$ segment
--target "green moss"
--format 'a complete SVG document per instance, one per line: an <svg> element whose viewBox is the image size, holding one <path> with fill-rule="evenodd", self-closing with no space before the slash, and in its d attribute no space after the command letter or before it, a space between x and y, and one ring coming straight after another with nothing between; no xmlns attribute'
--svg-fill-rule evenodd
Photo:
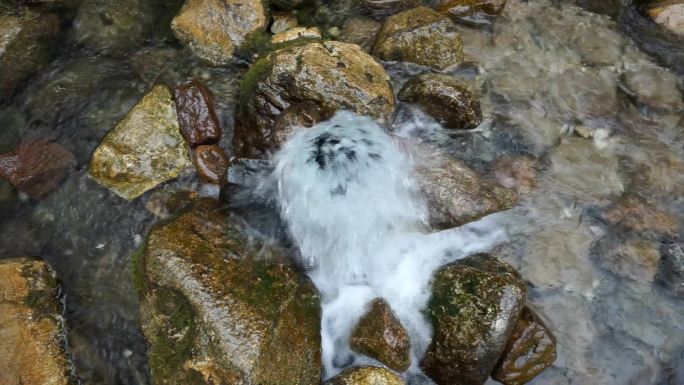
<svg viewBox="0 0 684 385"><path fill-rule="evenodd" d="M235 52L235 55L246 60L250 60L254 57L261 57L273 50L273 45L271 42L271 35L265 31L258 31L248 36L245 40Z"/></svg>
<svg viewBox="0 0 684 385"><path fill-rule="evenodd" d="M41 319L45 317L54 317L60 313L57 296L58 290L58 284L56 279L44 265L37 269L32 265L26 265L22 271L22 276L26 278L29 282L29 291L22 301L24 305L34 310L37 318Z"/></svg>
<svg viewBox="0 0 684 385"><path fill-rule="evenodd" d="M271 71L273 64L269 56L262 58L252 64L241 80L239 88L240 100L243 101L249 100L259 82Z"/></svg>
<svg viewBox="0 0 684 385"><path fill-rule="evenodd" d="M131 278L133 282L133 285L137 293L140 298L144 295L148 287L148 283L145 274L144 260L146 251L147 241L147 237L143 244L132 254L130 258L131 274Z"/></svg>

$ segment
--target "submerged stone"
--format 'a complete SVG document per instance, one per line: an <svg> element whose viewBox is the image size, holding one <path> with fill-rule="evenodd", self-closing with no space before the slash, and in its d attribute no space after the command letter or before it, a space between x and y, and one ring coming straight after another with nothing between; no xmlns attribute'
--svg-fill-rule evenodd
<svg viewBox="0 0 684 385"><path fill-rule="evenodd" d="M240 84L240 98L236 113L235 131L233 144L237 155L245 157L260 157L280 147L283 138L274 127L277 118L292 105L303 102L313 102L325 111L334 111L338 109L348 109L363 115L368 115L383 123L387 123L394 107L394 98L388 76L383 67L356 45L332 41L298 44L275 51L253 64Z"/></svg>
<svg viewBox="0 0 684 385"><path fill-rule="evenodd" d="M617 226L629 231L633 231L641 234L646 233L662 235L675 235L677 228L676 220L673 216L659 209L653 205L636 196L629 195L622 198L615 204L606 210L601 214L602 218L612 225Z"/></svg>
<svg viewBox="0 0 684 385"><path fill-rule="evenodd" d="M521 195L525 195L530 193L535 190L537 186L536 175L536 162L533 158L525 156L518 156L514 157L508 156L503 156L494 160L491 165L491 173L499 184L507 188L513 189Z"/></svg>
<svg viewBox="0 0 684 385"><path fill-rule="evenodd" d="M274 385L316 385L320 383L321 369L320 308L318 292L310 281L292 268L281 251L251 243L245 234L245 228L235 218L222 214L217 201L202 199L188 211L170 222L156 226L150 233L145 248L136 268L143 293L141 316L144 333L150 343L149 358L153 384L251 384Z"/></svg>
<svg viewBox="0 0 684 385"><path fill-rule="evenodd" d="M661 257L661 261L657 275L658 281L671 291L676 296L680 298L684 298L684 245L680 242L667 242L662 244L660 249Z"/></svg>
<svg viewBox="0 0 684 385"><path fill-rule="evenodd" d="M630 240L621 244L614 249L601 253L600 260L600 264L617 275L624 278L631 279L648 287L653 283L661 256L658 247L655 242L641 239L639 240Z"/></svg>
<svg viewBox="0 0 684 385"><path fill-rule="evenodd" d="M199 176L200 180L207 183L222 185L225 181L227 170L229 165L229 161L221 147L215 144L213 145L201 145L195 148L193 156L193 160Z"/></svg>
<svg viewBox="0 0 684 385"><path fill-rule="evenodd" d="M446 128L463 129L474 129L482 122L482 114L479 101L475 94L465 85L450 75L438 74L424 74L411 78L399 92L398 99L417 104Z"/></svg>
<svg viewBox="0 0 684 385"><path fill-rule="evenodd" d="M195 147L202 144L211 144L219 141L221 137L221 128L214 107L213 97L207 88L195 80L179 87L174 90L175 104L181 133L191 147Z"/></svg>
<svg viewBox="0 0 684 385"><path fill-rule="evenodd" d="M265 12L264 3L260 0L188 0L173 20L171 26L176 37L187 46L199 57L214 65L228 64L232 61L233 53L248 40L251 35L265 30L268 19Z"/></svg>
<svg viewBox="0 0 684 385"><path fill-rule="evenodd" d="M521 385L530 381L536 376L553 364L556 358L556 341L551 332L529 307L524 307L519 319L513 331L497 366L492 374L493 378L505 385Z"/></svg>
<svg viewBox="0 0 684 385"><path fill-rule="evenodd" d="M367 14L376 19L383 19L388 16L419 6L421 2L418 0L362 0L361 5L364 10L364 14Z"/></svg>
<svg viewBox="0 0 684 385"><path fill-rule="evenodd" d="M441 70L460 63L463 59L463 53L461 37L452 21L445 16L425 7L418 7L391 16L386 20L372 49L372 54L383 60L392 61L401 61L410 62L435 68Z"/></svg>
<svg viewBox="0 0 684 385"><path fill-rule="evenodd" d="M132 200L160 184L177 177L186 169L191 166L186 145L180 133L175 107L170 90L165 86L156 84L105 137L93 154L89 169L91 177L123 198Z"/></svg>
<svg viewBox="0 0 684 385"><path fill-rule="evenodd" d="M506 0L442 0L437 7L436 10L441 13L447 15L456 20L460 20L462 18L484 16L496 16L501 14L506 4Z"/></svg>
<svg viewBox="0 0 684 385"><path fill-rule="evenodd" d="M426 314L434 329L433 339L421 364L425 373L439 385L467 385L484 384L500 357L517 323L525 302L527 289L525 284L512 267L497 258L484 254L475 254L440 268L435 274L432 281L431 297L427 305Z"/></svg>
<svg viewBox="0 0 684 385"><path fill-rule="evenodd" d="M398 376L392 372L384 368L371 366L360 366L350 368L343 371L341 373L325 382L324 385L405 385L405 382Z"/></svg>
<svg viewBox="0 0 684 385"><path fill-rule="evenodd" d="M58 287L52 271L43 261L30 258L13 258L0 261L0 291L2 299L0 303L0 358L0 383L9 385L20 384L38 384L65 385L74 383L70 377L69 366L66 353L60 306L57 301Z"/></svg>
<svg viewBox="0 0 684 385"><path fill-rule="evenodd" d="M21 16L0 13L0 69L0 100L11 96L24 80L50 61L52 54L53 43L59 32L59 18L53 14L39 14L31 12L24 12Z"/></svg>
<svg viewBox="0 0 684 385"><path fill-rule="evenodd" d="M410 364L410 338L407 332L401 324L387 302L381 299L376 299L371 302L370 307L358 322L351 335L350 346L357 352L364 354L381 362L393 370L402 371L406 370Z"/></svg>

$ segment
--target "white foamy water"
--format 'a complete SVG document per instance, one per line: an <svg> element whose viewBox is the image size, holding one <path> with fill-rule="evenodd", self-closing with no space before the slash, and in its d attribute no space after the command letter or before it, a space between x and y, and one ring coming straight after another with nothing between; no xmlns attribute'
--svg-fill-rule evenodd
<svg viewBox="0 0 684 385"><path fill-rule="evenodd" d="M388 302L412 338L412 365L407 374L419 374L418 364L430 341L431 329L421 313L429 297L429 282L433 272L440 266L473 253L486 250L505 239L505 233L497 224L496 216L455 229L431 234L426 230L427 211L412 178L416 157L409 156L406 149L400 150L395 141L370 119L347 112L339 112L331 120L294 134L275 157L276 165L274 175L282 215L293 238L300 248L302 261L323 297L322 334L325 377L332 376L345 367L372 361L351 351L348 342L352 329L370 301L380 296Z"/></svg>

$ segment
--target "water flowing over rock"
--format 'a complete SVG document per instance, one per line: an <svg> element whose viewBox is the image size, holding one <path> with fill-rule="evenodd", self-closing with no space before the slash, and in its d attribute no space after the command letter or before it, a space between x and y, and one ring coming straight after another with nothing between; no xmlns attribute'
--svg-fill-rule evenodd
<svg viewBox="0 0 684 385"><path fill-rule="evenodd" d="M22 384L37 384L66 385L74 383L70 377L67 358L64 348L64 331L62 326L60 306L57 301L58 287L52 270L42 261L23 257L0 260L0 291L1 295L0 308L0 363L0 383L9 385Z"/></svg>
<svg viewBox="0 0 684 385"><path fill-rule="evenodd" d="M627 241L600 253L602 256L599 262L601 266L622 277L633 280L650 288L650 286L655 277L661 256L659 249L656 243L651 241L640 239L632 239Z"/></svg>
<svg viewBox="0 0 684 385"><path fill-rule="evenodd" d="M473 170L460 161L453 159L437 158L428 160L419 166L416 177L427 202L432 226L442 229L454 227L470 222L492 213L509 209L513 207L517 201L517 194L512 190L503 187L493 182L485 181Z"/></svg>
<svg viewBox="0 0 684 385"><path fill-rule="evenodd" d="M39 14L31 12L26 12L20 16L8 14L0 14L0 69L0 100L10 96L20 86L23 81L43 66L48 63L52 56L52 45L59 31L59 18L53 14Z"/></svg>
<svg viewBox="0 0 684 385"><path fill-rule="evenodd" d="M551 332L529 307L524 307L519 319L513 331L499 362L492 375L494 379L506 385L521 385L526 383L553 364L556 359L556 341Z"/></svg>
<svg viewBox="0 0 684 385"><path fill-rule="evenodd" d="M66 176L69 169L75 166L76 161L72 153L57 143L37 140L21 144L14 151L0 155L0 177L4 178L19 190L35 198L40 198L53 191Z"/></svg>
<svg viewBox="0 0 684 385"><path fill-rule="evenodd" d="M664 1L654 1L654 3L647 11L648 15L656 22L674 33L684 36L684 3L680 0L668 1Z"/></svg>
<svg viewBox="0 0 684 385"><path fill-rule="evenodd" d="M179 130L175 105L172 99L171 91L166 86L158 85L153 87L119 123L107 134L93 154L89 169L90 175L97 181L123 198L131 200L160 184L177 177L186 169L191 166L187 148Z"/></svg>
<svg viewBox="0 0 684 385"><path fill-rule="evenodd" d="M240 91L241 95L237 109L233 145L238 156L250 157L259 157L278 148L282 143L283 137L272 128L280 115L293 104L303 102L314 102L324 110L348 109L358 113L371 116L384 124L388 121L394 105L394 98L387 74L381 65L355 45L341 42L326 41L309 43L281 49L274 52L256 62L242 80Z"/></svg>
<svg viewBox="0 0 684 385"><path fill-rule="evenodd" d="M222 148L217 145L201 145L195 148L193 156L193 161L197 170L200 180L206 183L216 184L221 185L225 182L225 178L229 164L229 161Z"/></svg>
<svg viewBox="0 0 684 385"><path fill-rule="evenodd" d="M350 344L353 349L372 358L376 359L394 370L403 371L410 366L410 337L399 321L387 302L381 299L376 299L371 302L370 307L360 320L352 333Z"/></svg>
<svg viewBox="0 0 684 385"><path fill-rule="evenodd" d="M482 122L482 114L478 98L467 86L449 75L437 74L423 74L410 79L399 92L398 99L417 104L446 128L463 129L474 129Z"/></svg>
<svg viewBox="0 0 684 385"><path fill-rule="evenodd" d="M640 234L649 233L653 234L674 235L676 231L677 227L675 220L671 215L646 202L636 196L625 196L619 200L611 207L602 213L602 218L614 226L620 226L626 230L637 232Z"/></svg>
<svg viewBox="0 0 684 385"><path fill-rule="evenodd" d="M532 157L522 156L513 157L506 156L495 159L490 166L491 172L498 183L507 188L513 189L521 195L525 195L530 193L537 188L536 175L536 162Z"/></svg>
<svg viewBox="0 0 684 385"><path fill-rule="evenodd" d="M432 284L432 294L426 312L433 325L434 331L433 340L429 347L421 364L426 374L440 385L465 385L484 384L500 357L513 331L524 306L527 289L525 284L511 266L496 258L485 254L476 254L440 268L434 276Z"/></svg>
<svg viewBox="0 0 684 385"><path fill-rule="evenodd" d="M630 66L624 74L624 83L628 91L640 101L652 107L657 108L675 110L680 109L684 107L684 101L681 93L678 88L678 79L675 74L649 62L644 62L637 65Z"/></svg>
<svg viewBox="0 0 684 385"><path fill-rule="evenodd" d="M662 245L660 250L661 254L661 263L657 276L658 280L662 283L676 295L680 298L684 298L684 245L680 242L667 242Z"/></svg>
<svg viewBox="0 0 684 385"><path fill-rule="evenodd" d="M189 47L199 57L215 65L227 64L231 62L234 52L254 34L264 30L268 21L263 2L259 0L187 0L180 12L173 20L171 26L174 33L178 39Z"/></svg>
<svg viewBox="0 0 684 385"><path fill-rule="evenodd" d="M171 222L156 226L151 232L144 250L133 259L137 270L136 279L143 294L141 313L143 330L150 343L149 360L154 384L215 384L316 385L320 383L320 309L318 293L309 280L296 273L279 250L250 243L244 232L245 228L235 218L222 214L217 201L202 199L187 212Z"/></svg>
<svg viewBox="0 0 684 385"><path fill-rule="evenodd" d="M431 67L442 70L460 63L463 59L463 51L461 38L455 25L445 16L425 7L418 7L413 9L396 14L388 18L379 33L375 44L372 50L372 54L383 60L392 61L406 61Z"/></svg>
<svg viewBox="0 0 684 385"><path fill-rule="evenodd" d="M179 87L174 90L174 95L179 124L181 133L191 147L195 147L202 144L210 144L218 142L221 137L221 128L214 107L214 100L209 90L197 81L194 80L184 85Z"/></svg>
<svg viewBox="0 0 684 385"><path fill-rule="evenodd" d="M506 4L506 0L442 0L437 7L437 11L451 17L455 20L459 20L466 17L489 16L496 16L501 14Z"/></svg>
<svg viewBox="0 0 684 385"><path fill-rule="evenodd" d="M370 366L362 366L358 367L354 367L346 370L324 383L324 385L405 385L405 382L398 376L385 368Z"/></svg>

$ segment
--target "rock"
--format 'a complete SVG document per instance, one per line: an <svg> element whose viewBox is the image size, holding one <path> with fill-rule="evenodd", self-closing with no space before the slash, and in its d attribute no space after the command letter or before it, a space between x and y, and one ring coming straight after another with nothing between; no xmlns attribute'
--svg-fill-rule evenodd
<svg viewBox="0 0 684 385"><path fill-rule="evenodd" d="M397 13L411 9L420 5L420 0L362 0L361 5L363 8L363 13L380 20Z"/></svg>
<svg viewBox="0 0 684 385"><path fill-rule="evenodd" d="M59 31L59 18L53 14L39 14L31 12L25 12L20 16L0 13L0 69L0 100L10 97L21 84L25 80L43 66L49 62L52 57L53 45Z"/></svg>
<svg viewBox="0 0 684 385"><path fill-rule="evenodd" d="M551 99L560 111L569 118L583 120L590 118L609 117L613 115L617 109L617 90L614 74L608 70L595 70L583 68L570 68L554 79L548 86Z"/></svg>
<svg viewBox="0 0 684 385"><path fill-rule="evenodd" d="M320 30L316 27L307 28L303 27L295 27L283 32L271 36L271 44L279 44L299 39L320 39L321 35Z"/></svg>
<svg viewBox="0 0 684 385"><path fill-rule="evenodd" d="M405 385L405 383L400 377L388 370L380 367L368 366L359 366L347 369L341 372L341 373L325 382L324 385Z"/></svg>
<svg viewBox="0 0 684 385"><path fill-rule="evenodd" d="M174 92L176 109L181 133L191 148L193 148L201 144L210 144L218 142L221 137L221 128L214 107L213 95L201 84L198 81L194 80L184 85L176 88Z"/></svg>
<svg viewBox="0 0 684 385"><path fill-rule="evenodd" d="M383 124L388 122L394 106L394 99L388 76L383 67L356 45L332 41L324 41L292 46L275 51L253 64L240 85L240 98L236 113L234 140L234 150L238 156L249 157L259 157L278 148L281 144L273 126L279 115L293 104L307 101L314 102L324 110L348 109L361 114L371 116Z"/></svg>
<svg viewBox="0 0 684 385"><path fill-rule="evenodd" d="M318 385L321 377L320 301L318 293L310 281L290 267L282 251L250 244L238 219L224 215L216 201L204 198L188 211L172 221L153 228L141 257L134 258L138 285L144 293L141 308L143 332L150 343L148 354L153 384L217 384Z"/></svg>
<svg viewBox="0 0 684 385"><path fill-rule="evenodd" d="M89 169L90 176L103 185L125 199L132 200L160 184L175 178L191 165L186 145L180 133L176 111L170 90L165 86L156 84L104 138L93 154Z"/></svg>
<svg viewBox="0 0 684 385"><path fill-rule="evenodd" d="M410 364L410 337L399 321L386 301L378 298L372 301L368 310L361 318L353 330L350 341L352 349L379 361L391 369L401 372L406 370Z"/></svg>
<svg viewBox="0 0 684 385"><path fill-rule="evenodd" d="M273 140L280 145L286 141L296 128L308 128L319 122L329 119L333 112L328 110L326 111L313 101L304 101L287 107L276 119L273 125Z"/></svg>
<svg viewBox="0 0 684 385"><path fill-rule="evenodd" d="M344 27L341 32L340 40L345 42L359 45L365 52L370 52L371 49L382 26L382 24L374 20L365 18L350 18L344 25Z"/></svg>
<svg viewBox="0 0 684 385"><path fill-rule="evenodd" d="M433 339L421 364L425 373L439 385L452 384L483 384L493 370L507 343L516 325L526 300L526 285L511 266L496 258L485 254L476 254L440 268L433 277L431 297L427 305L426 314L433 326L434 332Z"/></svg>
<svg viewBox="0 0 684 385"><path fill-rule="evenodd" d="M677 34L684 35L684 3L680 0L675 0L673 1L657 1L647 10L647 14L657 23Z"/></svg>
<svg viewBox="0 0 684 385"><path fill-rule="evenodd" d="M633 95L641 102L655 108L674 110L681 109L684 105L682 94L677 87L678 79L676 75L669 71L654 64L646 63L646 64L635 66L624 72L624 84L629 92Z"/></svg>
<svg viewBox="0 0 684 385"><path fill-rule="evenodd" d="M167 219L186 207L192 202L199 198L199 194L195 191L179 190L173 190L169 191L164 189L160 189L151 192L144 203L145 209L156 217L162 219Z"/></svg>
<svg viewBox="0 0 684 385"><path fill-rule="evenodd" d="M621 277L633 280L645 285L649 285L654 281L661 256L657 245L653 242L645 240L635 240L633 239L619 245L616 250L610 250L605 253L601 253L601 265Z"/></svg>
<svg viewBox="0 0 684 385"><path fill-rule="evenodd" d="M489 17L501 15L506 4L506 0L442 0L436 8L437 11L450 17L455 20L460 20L464 18Z"/></svg>
<svg viewBox="0 0 684 385"><path fill-rule="evenodd" d="M232 60L233 53L253 35L265 30L268 19L267 18L262 0L187 0L177 16L173 19L171 27L176 37L187 46L199 57L214 65L229 64Z"/></svg>
<svg viewBox="0 0 684 385"><path fill-rule="evenodd" d="M289 10L295 8L300 5L304 3L305 0L269 0L269 4L278 8L279 9Z"/></svg>
<svg viewBox="0 0 684 385"><path fill-rule="evenodd" d="M399 99L408 102L417 104L446 128L463 129L474 129L482 122L482 114L479 101L475 94L465 85L449 75L439 74L424 74L409 79L398 94Z"/></svg>
<svg viewBox="0 0 684 385"><path fill-rule="evenodd" d="M442 229L456 227L495 212L510 209L516 204L518 198L515 192L491 182L484 181L477 173L458 160L452 159L439 159L433 163L424 165L419 168L416 178L428 205L431 226Z"/></svg>
<svg viewBox="0 0 684 385"><path fill-rule="evenodd" d="M120 54L142 44L149 35L155 20L155 10L152 2L147 0L122 0L114 2L106 0L83 0L79 7L73 23L72 38L75 42L91 49L110 54Z"/></svg>
<svg viewBox="0 0 684 385"><path fill-rule="evenodd" d="M680 298L684 298L684 246L682 243L672 242L667 242L662 244L660 249L661 257L661 261L657 277L658 281Z"/></svg>
<svg viewBox="0 0 684 385"><path fill-rule="evenodd" d="M213 145L201 145L195 148L193 159L200 180L207 183L222 185L225 181L227 170L229 165L229 161L222 148L215 144Z"/></svg>
<svg viewBox="0 0 684 385"><path fill-rule="evenodd" d="M272 22L269 30L273 34L277 34L298 26L298 21L296 17L293 13L289 12L281 12L277 13L272 13Z"/></svg>
<svg viewBox="0 0 684 385"><path fill-rule="evenodd" d="M35 198L40 198L57 188L61 181L67 176L68 170L76 165L76 161L72 153L60 145L52 142L37 140L20 144L14 151L0 155L0 176L8 181L19 190Z"/></svg>
<svg viewBox="0 0 684 385"><path fill-rule="evenodd" d="M493 175L497 182L504 187L514 190L522 195L527 195L537 188L536 175L536 163L533 158L525 156L502 156L493 161L490 167Z"/></svg>
<svg viewBox="0 0 684 385"><path fill-rule="evenodd" d="M647 233L666 235L674 235L677 228L676 220L669 214L649 204L640 198L628 195L621 199L609 209L602 213L602 218L610 224L614 226L620 226L624 229L642 234Z"/></svg>
<svg viewBox="0 0 684 385"><path fill-rule="evenodd" d="M445 16L425 7L418 7L413 9L396 14L388 18L385 22L372 49L372 54L383 60L392 61L405 61L427 66L442 70L460 63L463 59L462 41L455 25Z"/></svg>
<svg viewBox="0 0 684 385"><path fill-rule="evenodd" d="M38 384L65 385L73 383L70 374L66 353L63 348L65 344L60 305L57 302L58 289L54 274L44 262L29 258L0 259L0 293L2 293L0 304L0 354L0 383L9 385L20 384Z"/></svg>
<svg viewBox="0 0 684 385"><path fill-rule="evenodd" d="M504 351L492 375L494 379L506 385L521 385L526 383L553 364L556 359L556 341L551 332L537 316L528 307L524 307L519 319L512 333Z"/></svg>

